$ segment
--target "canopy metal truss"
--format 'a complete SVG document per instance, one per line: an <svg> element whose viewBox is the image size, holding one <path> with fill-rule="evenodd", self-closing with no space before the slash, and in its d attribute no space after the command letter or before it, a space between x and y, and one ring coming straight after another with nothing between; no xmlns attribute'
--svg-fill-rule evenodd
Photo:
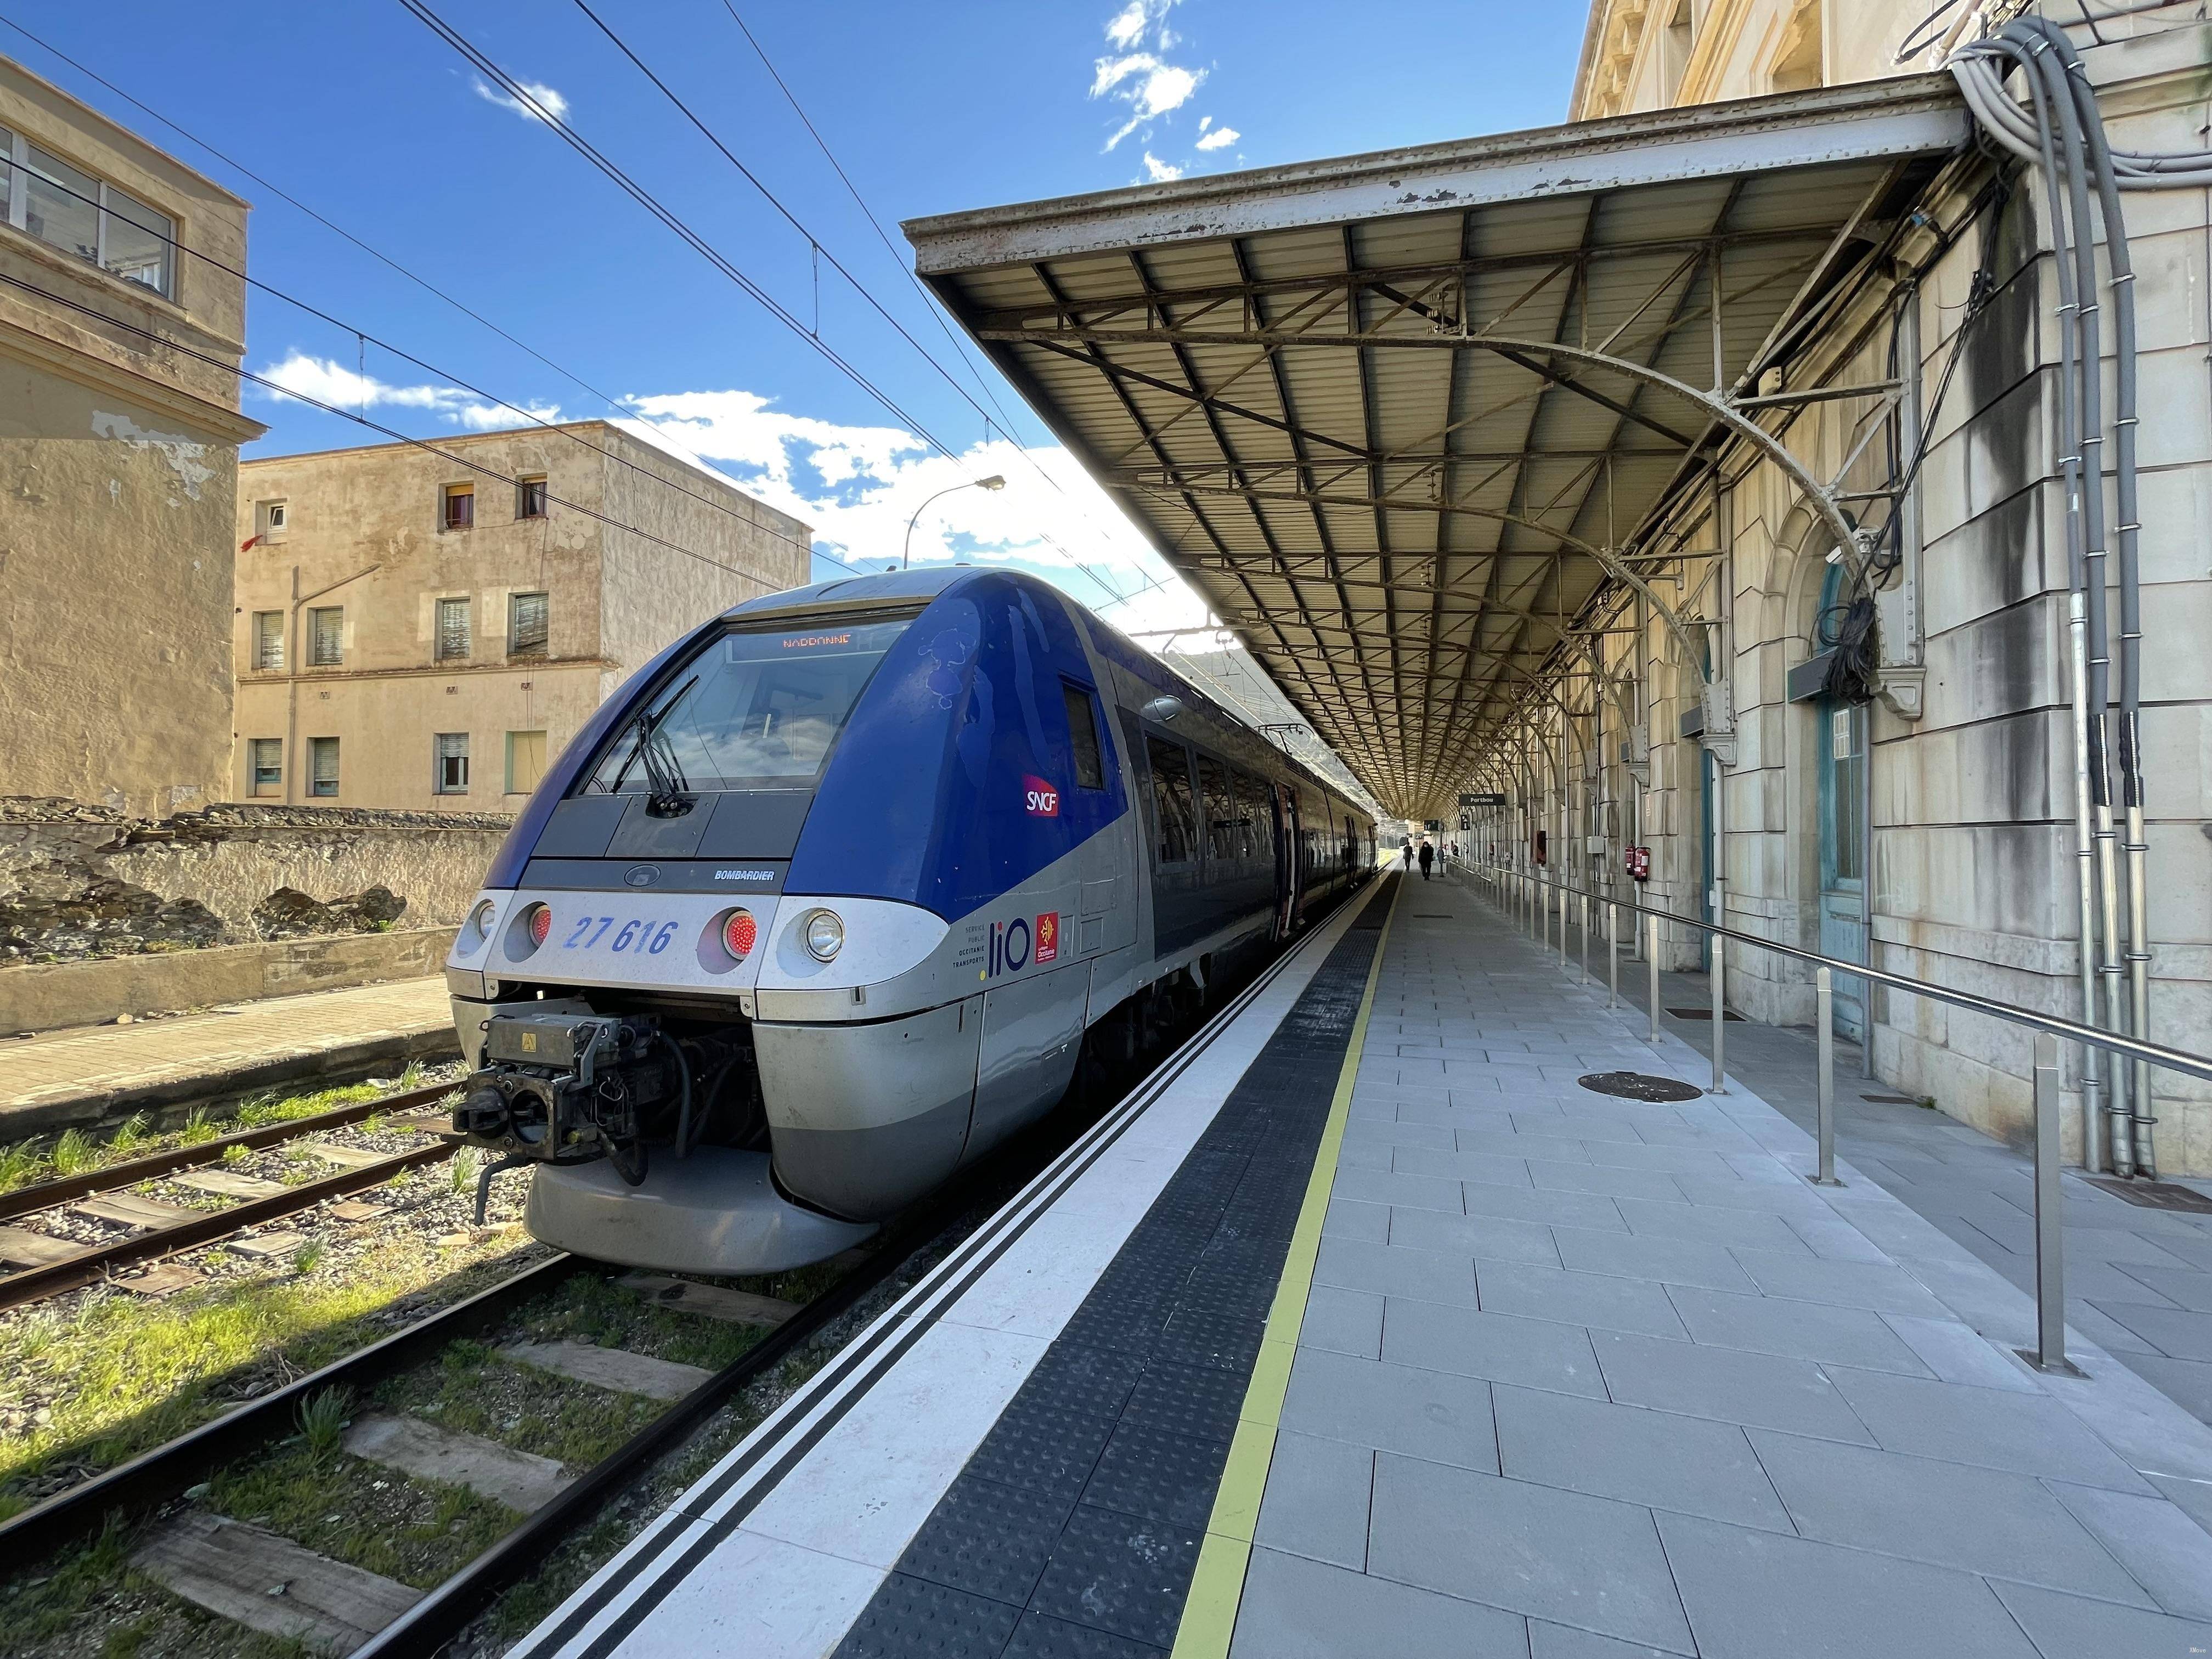
<svg viewBox="0 0 2212 1659"><path fill-rule="evenodd" d="M1850 532L1832 499L1757 422L1763 410L1886 386L1757 392L1966 132L1951 80L1928 76L918 220L906 225L921 276L1388 809L1423 817L1475 772L1532 684L1581 665L1625 595L1641 592L1687 647L1679 619L1644 579L1658 564L1643 532L1670 500L1698 485L1722 442L1749 440L1782 464L1849 550Z"/></svg>

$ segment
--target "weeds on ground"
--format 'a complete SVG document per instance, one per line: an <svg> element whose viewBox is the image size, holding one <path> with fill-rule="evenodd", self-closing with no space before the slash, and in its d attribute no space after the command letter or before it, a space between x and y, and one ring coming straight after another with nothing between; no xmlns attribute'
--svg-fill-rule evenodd
<svg viewBox="0 0 2212 1659"><path fill-rule="evenodd" d="M62 1135L48 1157L58 1176L70 1176L88 1171L100 1161L96 1146L81 1128L71 1127Z"/></svg>
<svg viewBox="0 0 2212 1659"><path fill-rule="evenodd" d="M179 1133L179 1143L183 1146L199 1145L218 1138L219 1132L207 1107L199 1106L192 1109Z"/></svg>
<svg viewBox="0 0 2212 1659"><path fill-rule="evenodd" d="M144 1113L136 1113L125 1120L110 1138L106 1151L115 1158L125 1158L139 1151L149 1139L149 1121Z"/></svg>
<svg viewBox="0 0 2212 1659"><path fill-rule="evenodd" d="M463 1147L453 1155L449 1163L449 1180L452 1192L458 1196L470 1192L477 1173L477 1155L474 1148Z"/></svg>
<svg viewBox="0 0 2212 1659"><path fill-rule="evenodd" d="M308 1371L380 1334L384 1327L368 1322L403 1295L436 1285L441 1299L470 1292L507 1272L513 1242L498 1240L456 1271L451 1254L406 1238L341 1277L233 1278L156 1303L122 1295L91 1298L65 1308L27 1310L0 1326L0 1375L49 1407L52 1420L0 1440L0 1516L23 1507L32 1483L58 1463L103 1469L206 1420L235 1403L229 1380L281 1352L292 1375Z"/></svg>
<svg viewBox="0 0 2212 1659"><path fill-rule="evenodd" d="M409 1061L396 1081L395 1088L402 1092L425 1086L426 1069L418 1058Z"/></svg>
<svg viewBox="0 0 2212 1659"><path fill-rule="evenodd" d="M350 1393L343 1387L331 1386L316 1391L301 1401L297 1413L301 1435L312 1453L325 1456L338 1450L343 1433L349 1423Z"/></svg>
<svg viewBox="0 0 2212 1659"><path fill-rule="evenodd" d="M295 1273L305 1274L313 1271L320 1262L326 1252L325 1242L319 1238L310 1240L296 1251L291 1260Z"/></svg>

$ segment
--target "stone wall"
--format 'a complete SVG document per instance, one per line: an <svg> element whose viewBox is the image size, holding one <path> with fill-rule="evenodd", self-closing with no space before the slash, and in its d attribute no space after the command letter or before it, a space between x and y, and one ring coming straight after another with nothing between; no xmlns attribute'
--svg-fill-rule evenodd
<svg viewBox="0 0 2212 1659"><path fill-rule="evenodd" d="M510 823L505 816L228 805L154 820L63 800L0 798L0 964L64 961L249 944L258 941L454 927L461 919Z"/></svg>

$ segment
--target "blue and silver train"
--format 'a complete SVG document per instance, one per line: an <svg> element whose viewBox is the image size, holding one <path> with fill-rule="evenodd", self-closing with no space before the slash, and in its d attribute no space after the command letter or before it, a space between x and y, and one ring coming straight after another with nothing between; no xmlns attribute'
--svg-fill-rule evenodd
<svg viewBox="0 0 2212 1659"><path fill-rule="evenodd" d="M1110 1088L1375 866L1375 825L1327 784L1110 626L1038 580L994 569L951 568L843 579L748 601L677 641L607 701L546 774L495 859L447 963L457 1030L472 1070L454 1125L476 1144L532 1170L526 1224L538 1238L599 1260L711 1274L771 1272L836 1255L1071 1093Z"/></svg>

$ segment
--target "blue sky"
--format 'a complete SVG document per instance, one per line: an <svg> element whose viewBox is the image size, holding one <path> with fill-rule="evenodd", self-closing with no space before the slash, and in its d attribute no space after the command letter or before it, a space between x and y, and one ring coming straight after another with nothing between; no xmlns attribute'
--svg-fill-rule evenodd
<svg viewBox="0 0 2212 1659"><path fill-rule="evenodd" d="M1190 597L1145 586L1165 572L994 374L981 369L1030 454L985 424L933 367L823 264L820 334L957 457L939 455L530 116L495 100L458 55L394 0L222 4L180 32L173 3L0 0L1 13L467 304L595 387L624 399L750 489L821 527L829 550L857 565L896 559L907 515L933 489L994 471L1010 480L1003 494L965 490L933 508L915 538L916 558L1000 559L1032 568L1129 629L1201 621ZM906 276L902 217L1554 123L1563 115L1585 12L1564 2L1403 6L1290 0L1107 0L921 5L730 0L892 238L887 250L809 136L722 0L589 0L589 3L987 410L992 405ZM0 27L0 49L252 200L250 272L445 369L434 375L258 293L250 301L247 365L419 437L518 422L452 385L462 378L518 406L574 419L614 413L593 395L397 276L21 35ZM811 323L817 308L809 245L568 0L434 0L431 8L639 180L792 313ZM249 454L362 442L359 427L256 391L246 407L271 428Z"/></svg>

